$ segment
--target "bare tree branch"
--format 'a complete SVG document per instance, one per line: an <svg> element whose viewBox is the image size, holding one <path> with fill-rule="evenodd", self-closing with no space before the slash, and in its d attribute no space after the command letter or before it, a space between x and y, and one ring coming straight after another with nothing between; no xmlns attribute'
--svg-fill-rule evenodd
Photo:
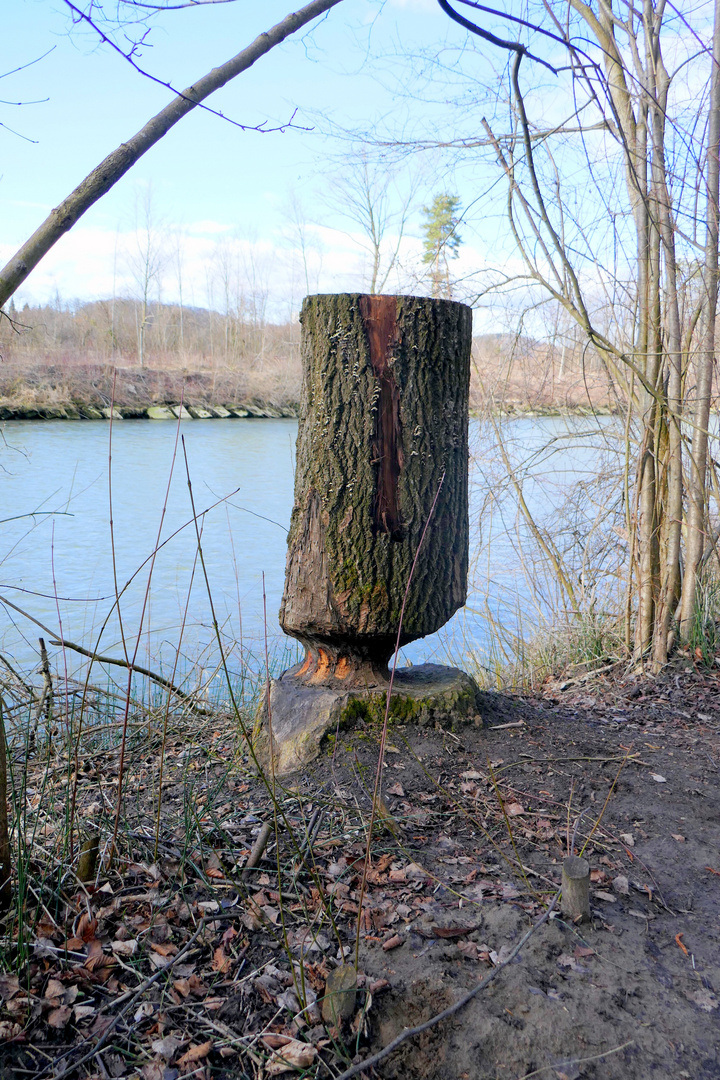
<svg viewBox="0 0 720 1080"><path fill-rule="evenodd" d="M224 64L212 70L187 89L146 124L137 134L106 157L50 215L0 272L0 307L6 302L45 255L91 206L107 193L134 164L173 127L207 97L253 65L261 57L309 22L338 4L342 0L313 0L297 12L291 13L268 31L259 35L253 43Z"/></svg>

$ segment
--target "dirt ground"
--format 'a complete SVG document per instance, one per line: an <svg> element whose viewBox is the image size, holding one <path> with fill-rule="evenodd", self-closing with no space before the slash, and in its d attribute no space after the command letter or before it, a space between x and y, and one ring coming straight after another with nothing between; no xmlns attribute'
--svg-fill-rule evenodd
<svg viewBox="0 0 720 1080"><path fill-rule="evenodd" d="M307 773L277 789L277 811L243 759L232 755L227 726L213 723L192 750L181 730L166 745L161 855L153 862L150 841L158 747L139 744L128 769L126 862L99 869L95 885L74 895L65 887L66 909L48 907L34 923L34 943L25 977L0 975L3 1076L107 1076L162 1080L287 1076L338 1077L385 1046L406 1027L431 1018L494 970L494 981L453 1017L405 1043L364 1076L403 1080L522 1080L533 1076L635 1080L720 1077L720 815L720 676L677 668L654 680L624 678L616 672L549 688L539 697L483 694L481 723L454 732L391 727L383 778L384 813L376 827L363 891L367 826L377 760L377 731L357 729L341 734ZM591 923L575 927L554 911L509 965L502 966L513 946L539 921L559 886L562 860L573 843L592 867ZM320 1009L328 977L343 959L352 962L360 919L358 995L344 1028L323 1019ZM112 762L106 753L101 773L86 766L77 792L80 812L103 828L103 800L112 789ZM242 870L263 821L278 827L258 867L243 879Z"/></svg>

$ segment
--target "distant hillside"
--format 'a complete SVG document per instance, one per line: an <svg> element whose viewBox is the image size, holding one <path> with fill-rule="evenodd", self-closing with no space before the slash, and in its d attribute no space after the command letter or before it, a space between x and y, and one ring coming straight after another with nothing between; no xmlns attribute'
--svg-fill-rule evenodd
<svg viewBox="0 0 720 1080"><path fill-rule="evenodd" d="M296 323L272 324L254 306L226 313L171 304L146 305L128 298L8 310L15 326L7 319L0 320L0 416L62 415L63 408L107 408L112 398L127 415L142 415L149 406L177 404L181 399L200 408L211 406L234 407L248 403L288 411L296 410L300 391L300 326ZM582 366L580 350L503 333L479 335L474 339L471 405L476 411L488 407L508 411L568 409L615 406L603 367L590 356Z"/></svg>

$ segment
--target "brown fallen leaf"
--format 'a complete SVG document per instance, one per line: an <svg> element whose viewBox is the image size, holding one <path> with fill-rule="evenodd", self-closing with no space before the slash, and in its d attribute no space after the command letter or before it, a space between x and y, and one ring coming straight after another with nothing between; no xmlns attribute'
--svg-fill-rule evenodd
<svg viewBox="0 0 720 1080"><path fill-rule="evenodd" d="M292 1039L283 1046L275 1051L265 1066L265 1070L268 1075L272 1076L298 1068L306 1068L312 1064L317 1054L317 1047Z"/></svg>
<svg viewBox="0 0 720 1080"><path fill-rule="evenodd" d="M149 959L152 965L156 970L160 970L166 968L172 964L172 957L152 952L149 955Z"/></svg>
<svg viewBox="0 0 720 1080"><path fill-rule="evenodd" d="M293 1037L279 1033L269 1032L262 1036L262 1041L268 1049L275 1050L284 1046L289 1042L293 1041Z"/></svg>
<svg viewBox="0 0 720 1080"><path fill-rule="evenodd" d="M405 797L405 792L400 782L396 780L396 782L388 786L386 790L388 794L398 797Z"/></svg>
<svg viewBox="0 0 720 1080"><path fill-rule="evenodd" d="M135 939L131 939L127 940L114 940L111 944L111 948L114 953L123 956L133 956L137 952L138 944Z"/></svg>
<svg viewBox="0 0 720 1080"><path fill-rule="evenodd" d="M172 1059L184 1041L173 1035L168 1035L163 1038L156 1040L151 1043L151 1048L153 1052L163 1058L168 1062Z"/></svg>
<svg viewBox="0 0 720 1080"><path fill-rule="evenodd" d="M157 1059L147 1063L141 1068L140 1075L143 1080L162 1080L167 1067L164 1061Z"/></svg>
<svg viewBox="0 0 720 1080"><path fill-rule="evenodd" d="M90 972L94 973L102 981L106 981L110 976L112 968L116 966L116 959L111 955L104 953L102 945L96 938L89 943L88 956L85 962L84 967Z"/></svg>
<svg viewBox="0 0 720 1080"><path fill-rule="evenodd" d="M44 997L45 1003L55 1008L62 1003L62 999L65 991L65 986L57 979L51 978L46 987Z"/></svg>
<svg viewBox="0 0 720 1080"><path fill-rule="evenodd" d="M180 1068L188 1065L197 1063L207 1057L213 1045L212 1040L208 1040L207 1042L191 1047L180 1057L177 1064Z"/></svg>
<svg viewBox="0 0 720 1080"><path fill-rule="evenodd" d="M52 1010L48 1015L47 1022L52 1028L59 1030L65 1027L71 1018L73 1010L68 1006L63 1005Z"/></svg>
<svg viewBox="0 0 720 1080"><path fill-rule="evenodd" d="M226 974L231 970L232 964L232 959L226 955L222 946L220 946L215 949L212 962L212 969L221 973L222 974Z"/></svg>
<svg viewBox="0 0 720 1080"><path fill-rule="evenodd" d="M5 1003L20 992L19 977L16 975L8 975L4 974L0 976L0 999Z"/></svg>
<svg viewBox="0 0 720 1080"><path fill-rule="evenodd" d="M434 926L430 928L432 935L438 938L450 939L454 938L461 937L473 931L476 927L466 927L456 926L448 927Z"/></svg>
<svg viewBox="0 0 720 1080"><path fill-rule="evenodd" d="M170 942L164 943L158 943L150 942L150 947L153 951L161 956L166 957L174 955L177 953L178 949L176 945Z"/></svg>
<svg viewBox="0 0 720 1080"><path fill-rule="evenodd" d="M525 811L524 807L518 802L514 801L505 804L505 810L509 817L524 815Z"/></svg>
<svg viewBox="0 0 720 1080"><path fill-rule="evenodd" d="M83 912L78 921L74 931L74 937L86 942L90 941L95 935L98 925L97 918L88 914L87 912Z"/></svg>
<svg viewBox="0 0 720 1080"><path fill-rule="evenodd" d="M612 888L617 893L625 896L629 895L630 890L628 878L624 875L618 875L612 882Z"/></svg>
<svg viewBox="0 0 720 1080"><path fill-rule="evenodd" d="M94 1005L75 1005L73 1010L74 1018L76 1023L95 1016L97 1011Z"/></svg>

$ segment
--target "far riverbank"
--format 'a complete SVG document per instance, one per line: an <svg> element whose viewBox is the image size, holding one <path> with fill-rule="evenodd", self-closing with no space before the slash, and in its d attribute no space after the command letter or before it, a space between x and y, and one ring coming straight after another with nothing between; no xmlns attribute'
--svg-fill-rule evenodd
<svg viewBox="0 0 720 1080"><path fill-rule="evenodd" d="M32 405L0 403L0 421L107 420L166 420L253 419L299 418L300 410L298 402L277 406L267 402L254 400L224 405L186 405L178 402L159 405L111 406L98 407L74 402ZM587 406L563 407L555 405L537 406L508 404L502 407L495 407L488 411L497 416L523 417L604 416L620 414L621 409L603 405L595 407ZM477 417L489 410L473 409L470 415Z"/></svg>

